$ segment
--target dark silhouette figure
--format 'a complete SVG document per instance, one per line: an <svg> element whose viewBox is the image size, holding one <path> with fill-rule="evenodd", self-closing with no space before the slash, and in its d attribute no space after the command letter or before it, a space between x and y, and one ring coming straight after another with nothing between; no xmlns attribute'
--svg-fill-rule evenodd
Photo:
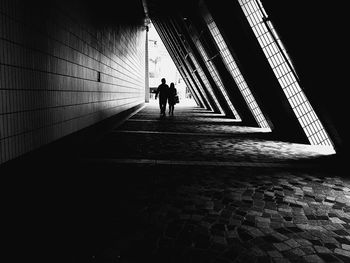
<svg viewBox="0 0 350 263"><path fill-rule="evenodd" d="M158 87L156 91L155 100L159 95L159 99L160 115L161 113L164 117L165 115L166 107L168 96L169 87L166 83L166 82L165 78L162 78L161 81L162 82Z"/></svg>
<svg viewBox="0 0 350 263"><path fill-rule="evenodd" d="M169 115L174 115L174 105L176 104L175 97L177 95L177 91L175 87L174 83L171 83L170 85L168 97L169 111Z"/></svg>

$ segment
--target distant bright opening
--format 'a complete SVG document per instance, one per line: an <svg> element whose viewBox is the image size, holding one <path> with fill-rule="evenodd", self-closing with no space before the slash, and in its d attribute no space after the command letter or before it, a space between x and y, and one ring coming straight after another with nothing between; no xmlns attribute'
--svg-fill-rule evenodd
<svg viewBox="0 0 350 263"><path fill-rule="evenodd" d="M265 118L254 98L244 78L239 69L228 48L218 28L211 15L207 14L205 18L206 22L211 33L215 41L219 48L222 57L225 64L232 76L245 100L253 115L256 121L261 128L270 128L270 127Z"/></svg>
<svg viewBox="0 0 350 263"><path fill-rule="evenodd" d="M165 78L168 85L172 82L174 83L180 98L180 103L193 103L192 95L190 91L174 63L163 43L156 30L154 29L153 24L149 24L148 40L149 64L149 76L150 98L154 100L155 95L155 91L161 82L161 78Z"/></svg>
<svg viewBox="0 0 350 263"><path fill-rule="evenodd" d="M263 51L281 86L309 141L313 145L318 145L333 146L332 142L301 88L296 78L297 77L291 61L271 22L267 18L266 10L264 10L260 0L238 0L247 19Z"/></svg>

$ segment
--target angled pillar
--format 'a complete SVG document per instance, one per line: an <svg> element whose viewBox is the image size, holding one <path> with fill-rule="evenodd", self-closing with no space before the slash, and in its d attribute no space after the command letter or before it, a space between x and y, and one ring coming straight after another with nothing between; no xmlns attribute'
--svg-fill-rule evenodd
<svg viewBox="0 0 350 263"><path fill-rule="evenodd" d="M198 5L197 12L193 12L184 14L187 18L187 22L186 24L191 26L190 33L197 39L196 43L202 51L202 53L206 53L207 59L205 60L210 60L209 65L216 76L216 78L222 87L221 89L224 91L226 99L232 104L236 112L235 115L238 115L242 121L242 125L261 127L257 120L254 116L236 82L228 70L227 66L226 66L219 46L210 32Z"/></svg>
<svg viewBox="0 0 350 263"><path fill-rule="evenodd" d="M187 28L184 21L182 17L178 17L177 22L177 26L187 41L189 48L192 52L191 53L192 59L196 66L206 87L212 95L213 98L220 109L226 116L233 116L232 112L226 99L222 92L213 78L208 68L207 63L203 58Z"/></svg>
<svg viewBox="0 0 350 263"><path fill-rule="evenodd" d="M346 121L344 121L344 113L345 107L348 103L348 96L343 84L348 82L348 67L344 67L342 62L348 53L349 48L349 38L347 37L348 25L348 20L347 15L348 9L345 5L346 1L339 1L336 5L332 5L328 2L324 1L318 1L316 5L314 1L276 1L262 0L262 4L268 19L273 25L292 60L293 64L298 75L304 92L317 115L327 131L333 142L338 155L348 151L350 129Z"/></svg>
<svg viewBox="0 0 350 263"><path fill-rule="evenodd" d="M229 95L219 74L218 70L213 62L214 58L215 60L215 55L209 54L208 53L207 49L205 49L203 43L201 42L205 42L197 32L195 28L190 24L187 25L187 27L194 43L195 43L196 47L201 55L201 59L204 61L212 79L214 80L215 84L218 88L228 109L227 115L241 121L241 117L232 103L232 101Z"/></svg>
<svg viewBox="0 0 350 263"><path fill-rule="evenodd" d="M190 56L190 51L188 50L187 49L182 40L179 33L176 30L173 24L172 20L170 20L169 26L170 34L175 44L176 46L177 44L178 49L183 56L184 57L184 61L187 66L191 71L192 76L195 81L198 88L204 99L207 106L210 110L215 111L214 109L218 110L217 109L213 100L204 85L198 73Z"/></svg>
<svg viewBox="0 0 350 263"><path fill-rule="evenodd" d="M146 32L145 49L145 102L148 103L150 98L149 80L149 56L148 39L148 33L149 29L147 25L146 27Z"/></svg>
<svg viewBox="0 0 350 263"><path fill-rule="evenodd" d="M212 37L212 38L216 44L218 50L219 50L221 59L231 76L239 90L248 107L254 118L259 127L266 128L271 130L272 124L266 117L262 112L243 75L240 69L239 62L234 58L234 54L233 50L229 49L219 27L217 25L203 1L200 1L200 6L199 10Z"/></svg>
<svg viewBox="0 0 350 263"><path fill-rule="evenodd" d="M210 1L204 1L207 7L220 30L224 36L228 47L233 50L236 57L239 62L245 78L254 96L259 102L260 107L265 116L268 116L273 126L272 132L277 139L292 142L310 144L289 102L263 52L257 39L240 5L239 1L223 1L219 6ZM229 13L229 20L227 16Z"/></svg>
<svg viewBox="0 0 350 263"><path fill-rule="evenodd" d="M203 69L199 63L198 62L198 57L196 57L192 48L189 42L193 42L190 38L186 37L185 32L181 31L181 34L179 29L177 29L177 22L173 20L173 25L177 34L180 36L181 41L188 53L187 59L192 67L197 77L200 82L203 89L207 96L209 101L212 106L214 112L218 113L225 114L225 112L220 104L214 91Z"/></svg>

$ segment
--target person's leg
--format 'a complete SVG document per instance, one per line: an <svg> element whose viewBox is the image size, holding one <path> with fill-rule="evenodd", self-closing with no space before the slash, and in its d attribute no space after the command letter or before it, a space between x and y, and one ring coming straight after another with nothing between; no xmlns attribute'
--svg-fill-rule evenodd
<svg viewBox="0 0 350 263"><path fill-rule="evenodd" d="M161 101L162 101L162 114L165 114L166 101L163 97Z"/></svg>
<svg viewBox="0 0 350 263"><path fill-rule="evenodd" d="M161 113L163 115L165 115L166 106L166 102L163 98L162 100Z"/></svg>
<svg viewBox="0 0 350 263"><path fill-rule="evenodd" d="M167 99L168 98L165 98L164 103L164 109L163 113L165 116L166 111Z"/></svg>

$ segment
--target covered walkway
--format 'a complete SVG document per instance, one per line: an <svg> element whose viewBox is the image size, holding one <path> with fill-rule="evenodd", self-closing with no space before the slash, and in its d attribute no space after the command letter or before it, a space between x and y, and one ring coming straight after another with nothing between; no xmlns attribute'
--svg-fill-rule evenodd
<svg viewBox="0 0 350 263"><path fill-rule="evenodd" d="M14 218L21 223L14 231L31 245L40 247L51 255L62 256L69 262L331 262L348 262L350 257L350 180L340 171L330 166L328 148L276 141L263 129L240 126L237 122L205 110L184 101L175 107L175 116L160 117L157 102L152 101L143 108L125 118L124 122L115 122L109 128L85 141L79 147L65 144L39 152L35 157L24 157L17 167L23 172L16 177L20 182L12 193L11 201ZM25 213L29 215L24 221L20 216ZM48 173L49 169L57 171Z"/></svg>
<svg viewBox="0 0 350 263"><path fill-rule="evenodd" d="M13 262L105 263L130 262L188 263L243 262L350 262L350 182L348 173L349 128L347 114L348 96L345 88L348 81L342 61L349 51L345 2L335 4L307 1L232 0L228 1L204 0L129 0L125 1L53 0L0 0L0 170L3 199L1 209L3 249ZM181 98L173 116L161 117L153 94L163 77L167 83L174 83ZM157 42L164 44L163 54L168 53L178 72L173 76L165 74L166 66L154 67L162 64L152 49ZM152 26L160 37L152 40Z"/></svg>

